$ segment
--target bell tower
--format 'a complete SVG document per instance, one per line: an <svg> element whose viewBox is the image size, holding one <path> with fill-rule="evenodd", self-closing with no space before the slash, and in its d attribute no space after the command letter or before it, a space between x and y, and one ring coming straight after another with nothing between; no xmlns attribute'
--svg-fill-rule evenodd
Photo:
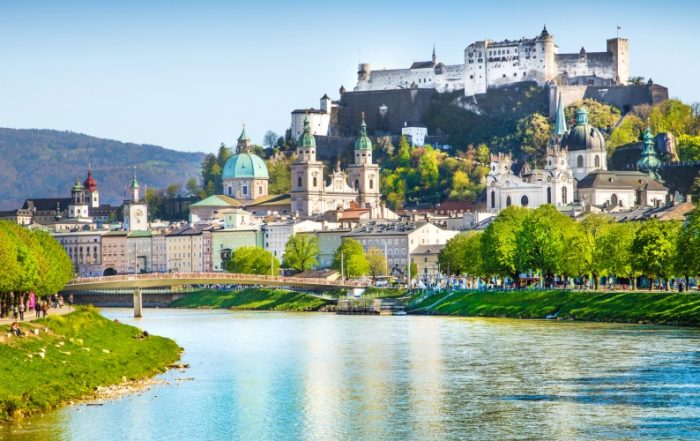
<svg viewBox="0 0 700 441"><path fill-rule="evenodd" d="M292 212L297 212L304 215L312 215L321 213L325 211L324 202L322 195L324 191L324 164L316 159L316 145L315 138L311 130L310 123L307 116L304 121L304 127L303 132L298 141L297 154L297 158L291 166L292 184L291 194L292 204Z"/></svg>
<svg viewBox="0 0 700 441"><path fill-rule="evenodd" d="M379 190L379 166L372 163L372 143L367 133L367 127L364 117L364 113L362 113L362 117L359 136L355 142L354 155L354 164L349 167L350 186L358 193L358 202L361 208L379 208L381 196Z"/></svg>
<svg viewBox="0 0 700 441"><path fill-rule="evenodd" d="M143 231L148 230L148 206L144 201L140 200L140 186L136 178L135 171L134 169L132 176L131 189L131 199L124 202L124 209L123 213L124 221L124 228L129 231Z"/></svg>

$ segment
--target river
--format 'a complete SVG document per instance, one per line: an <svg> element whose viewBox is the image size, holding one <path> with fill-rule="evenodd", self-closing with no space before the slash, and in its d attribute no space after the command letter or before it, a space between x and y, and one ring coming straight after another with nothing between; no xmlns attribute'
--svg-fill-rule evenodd
<svg viewBox="0 0 700 441"><path fill-rule="evenodd" d="M546 439L700 439L700 330L630 325L496 319L401 316L336 316L331 314L148 309L143 319L133 319L128 309L104 309L102 314L174 339L186 350L183 361L191 365L186 371L170 371L160 377L169 383L99 406L73 405L0 430L0 437L15 440L371 440Z"/></svg>

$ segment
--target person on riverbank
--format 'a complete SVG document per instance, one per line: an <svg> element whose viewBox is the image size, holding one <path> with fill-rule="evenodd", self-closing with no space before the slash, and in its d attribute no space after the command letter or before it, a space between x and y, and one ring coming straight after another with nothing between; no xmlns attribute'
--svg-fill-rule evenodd
<svg viewBox="0 0 700 441"><path fill-rule="evenodd" d="M13 318L14 320L18 320L19 316L19 310L18 305L14 305L13 308Z"/></svg>
<svg viewBox="0 0 700 441"><path fill-rule="evenodd" d="M48 304L45 300L44 302L41 302L41 308L42 316L45 318L47 315Z"/></svg>
<svg viewBox="0 0 700 441"><path fill-rule="evenodd" d="M64 300L62 295L58 295L57 299L58 303L58 307L61 308L64 306Z"/></svg>
<svg viewBox="0 0 700 441"><path fill-rule="evenodd" d="M16 321L12 323L10 328L10 332L16 336L23 336L24 334L22 330L20 328L18 322L16 322Z"/></svg>
<svg viewBox="0 0 700 441"><path fill-rule="evenodd" d="M24 302L21 302L19 306L19 315L20 321L22 321L24 320L24 316L25 308Z"/></svg>
<svg viewBox="0 0 700 441"><path fill-rule="evenodd" d="M36 318L41 318L42 302L38 300L35 303L34 307L36 316Z"/></svg>

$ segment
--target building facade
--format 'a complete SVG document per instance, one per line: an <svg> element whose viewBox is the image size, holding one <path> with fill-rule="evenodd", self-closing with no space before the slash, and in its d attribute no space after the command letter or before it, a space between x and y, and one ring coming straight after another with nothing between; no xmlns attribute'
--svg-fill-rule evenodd
<svg viewBox="0 0 700 441"><path fill-rule="evenodd" d="M236 154L229 158L224 166L222 173L223 188L226 195L230 197L234 197L241 200L253 200L268 195L268 186L269 176L267 167L262 159L252 152L251 140L248 136L244 127L241 134L238 139Z"/></svg>

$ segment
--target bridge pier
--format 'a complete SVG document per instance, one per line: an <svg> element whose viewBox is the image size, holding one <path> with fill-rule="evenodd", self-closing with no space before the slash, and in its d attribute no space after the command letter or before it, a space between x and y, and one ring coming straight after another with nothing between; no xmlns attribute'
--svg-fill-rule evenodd
<svg viewBox="0 0 700 441"><path fill-rule="evenodd" d="M142 317L142 292L140 288L136 288L133 292L134 318L138 318Z"/></svg>

